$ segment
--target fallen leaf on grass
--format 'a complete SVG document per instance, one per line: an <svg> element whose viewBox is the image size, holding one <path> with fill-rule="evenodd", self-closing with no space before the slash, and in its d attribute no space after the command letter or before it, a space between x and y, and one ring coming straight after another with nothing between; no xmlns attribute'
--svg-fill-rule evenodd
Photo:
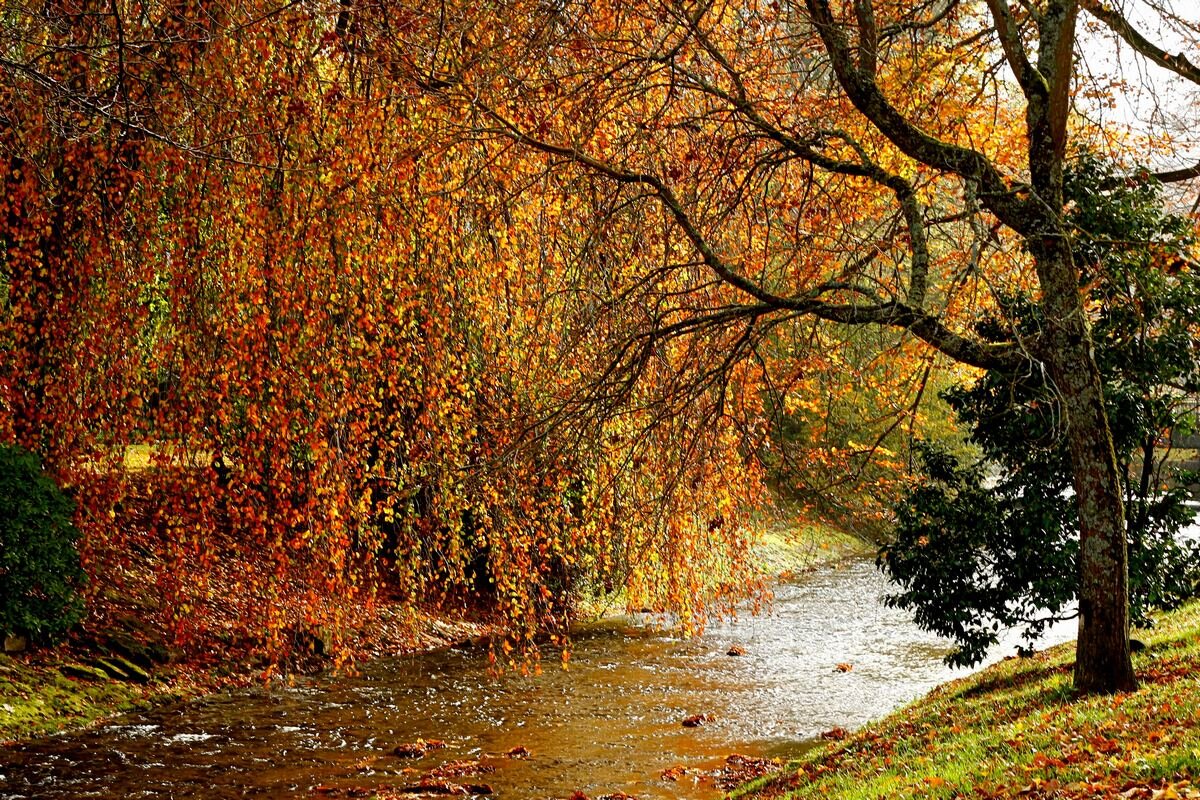
<svg viewBox="0 0 1200 800"><path fill-rule="evenodd" d="M705 777L712 779L717 788L723 791L728 791L742 784L754 779L777 771L782 768L782 763L775 759L758 758L735 753L727 756L723 767L704 773Z"/></svg>

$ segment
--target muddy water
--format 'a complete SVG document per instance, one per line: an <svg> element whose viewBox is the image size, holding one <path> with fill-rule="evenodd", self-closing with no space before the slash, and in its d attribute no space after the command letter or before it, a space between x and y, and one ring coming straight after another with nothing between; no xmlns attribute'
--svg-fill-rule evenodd
<svg viewBox="0 0 1200 800"><path fill-rule="evenodd" d="M414 784L420 773L451 760L486 758L496 772L461 781L491 784L499 797L521 800L624 792L642 798L715 798L721 794L710 782L687 775L675 783L661 778L662 770L679 764L698 771L716 767L728 753L787 757L804 750L823 730L858 727L959 674L941 665L947 644L916 629L903 613L883 608L877 599L886 587L870 562L856 561L825 569L778 589L771 614L711 626L702 637L684 641L632 619L588 628L576 640L569 672L550 667L539 678L489 677L482 653L455 651L371 663L360 676L307 678L293 687L234 694L128 717L90 732L44 740L0 753L0 798L178 798L315 797L314 787L350 789ZM390 754L395 745L420 738L444 740L448 746L414 762ZM714 717L702 727L684 728L680 721L697 713ZM518 745L531 751L528 759L508 759L502 754ZM725 655L734 643L746 650L740 658ZM1057 641L1072 635L1070 626L1052 633Z"/></svg>

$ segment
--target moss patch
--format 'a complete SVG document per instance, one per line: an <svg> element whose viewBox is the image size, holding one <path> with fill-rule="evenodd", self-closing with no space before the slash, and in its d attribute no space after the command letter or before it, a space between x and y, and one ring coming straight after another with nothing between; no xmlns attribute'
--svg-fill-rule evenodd
<svg viewBox="0 0 1200 800"><path fill-rule="evenodd" d="M7 656L0 655L0 741L38 736L67 728L84 726L115 713L135 710L149 706L151 691L144 687L114 680L86 680L67 676L53 666L32 664Z"/></svg>

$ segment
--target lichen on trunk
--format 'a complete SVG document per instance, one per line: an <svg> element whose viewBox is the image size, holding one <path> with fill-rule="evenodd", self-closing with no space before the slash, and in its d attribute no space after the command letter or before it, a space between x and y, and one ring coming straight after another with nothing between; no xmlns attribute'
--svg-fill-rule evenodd
<svg viewBox="0 0 1200 800"><path fill-rule="evenodd" d="M1066 438L1071 460L1080 529L1079 588L1079 627L1075 673L1075 688L1082 693L1131 691L1137 688L1129 652L1128 557L1121 486L1111 432L1104 405L1102 380L1095 361L1076 268L1067 247L1058 244L1062 239L1047 237L1049 246L1035 249L1047 327L1042 356L1060 396Z"/></svg>

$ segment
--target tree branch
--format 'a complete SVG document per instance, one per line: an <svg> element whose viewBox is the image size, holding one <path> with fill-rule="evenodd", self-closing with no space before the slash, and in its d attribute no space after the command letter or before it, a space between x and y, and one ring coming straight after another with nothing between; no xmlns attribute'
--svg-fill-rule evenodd
<svg viewBox="0 0 1200 800"><path fill-rule="evenodd" d="M1026 97L1030 98L1036 96L1045 97L1049 92L1044 80L1029 60L1022 41L1018 25L1006 0L986 0L1006 59Z"/></svg>
<svg viewBox="0 0 1200 800"><path fill-rule="evenodd" d="M647 187L699 253L704 263L723 281L741 291L773 311L786 311L844 324L874 324L906 329L930 345L959 362L986 369L1015 370L1029 359L1024 351L1014 343L987 343L974 340L953 332L934 316L902 303L890 302L867 305L831 303L819 297L825 287L819 287L801 295L783 296L770 291L740 273L720 256L705 237L670 186L656 175L628 170L608 163L576 148L552 143L530 135L493 109L476 101L477 106L501 126L496 133L540 152L569 160L619 183L640 185ZM758 306L740 306L739 309L752 309L754 314L764 313Z"/></svg>
<svg viewBox="0 0 1200 800"><path fill-rule="evenodd" d="M980 195L986 207L1007 225L1023 235L1037 231L1044 210L1035 204L1019 198L990 160L978 151L941 141L915 125L886 99L876 82L861 71L854 61L847 38L839 23L834 18L828 0L806 0L813 23L830 57L832 66L840 84L853 104L871 123L906 155L928 166L977 181L981 188Z"/></svg>
<svg viewBox="0 0 1200 800"><path fill-rule="evenodd" d="M1200 85L1200 68L1194 64L1182 53L1171 55L1148 39L1131 25L1117 9L1107 5L1100 0L1081 0L1082 8L1099 20L1137 52L1149 60L1195 84Z"/></svg>

